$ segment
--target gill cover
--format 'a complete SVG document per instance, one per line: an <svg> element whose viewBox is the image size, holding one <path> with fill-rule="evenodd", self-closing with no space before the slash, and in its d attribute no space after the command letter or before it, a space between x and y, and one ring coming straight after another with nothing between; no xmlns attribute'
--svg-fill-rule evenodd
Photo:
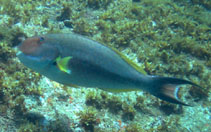
<svg viewBox="0 0 211 132"><path fill-rule="evenodd" d="M25 55L32 55L36 53L39 48L44 42L44 38L42 37L30 37L32 38L28 38L22 42L22 44L18 46L19 50L23 52Z"/></svg>
<svg viewBox="0 0 211 132"><path fill-rule="evenodd" d="M49 41L49 38L45 36L36 36L34 37L28 38L21 43L22 44L18 46L19 50L27 57L41 61L52 61L56 59L59 55L59 48L51 43L47 42Z"/></svg>

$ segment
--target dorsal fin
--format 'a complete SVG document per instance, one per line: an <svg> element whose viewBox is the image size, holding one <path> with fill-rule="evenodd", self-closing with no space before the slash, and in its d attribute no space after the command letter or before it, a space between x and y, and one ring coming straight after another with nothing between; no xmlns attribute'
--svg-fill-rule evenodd
<svg viewBox="0 0 211 132"><path fill-rule="evenodd" d="M111 47L110 47L113 51L117 53L120 57L130 65L139 72L145 75L147 75L147 74L142 67L138 66L136 63L129 59L122 53L115 48Z"/></svg>

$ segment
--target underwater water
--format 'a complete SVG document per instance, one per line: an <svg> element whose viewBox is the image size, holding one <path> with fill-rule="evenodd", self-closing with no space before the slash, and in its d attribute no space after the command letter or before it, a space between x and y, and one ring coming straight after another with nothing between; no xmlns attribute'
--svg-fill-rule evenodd
<svg viewBox="0 0 211 132"><path fill-rule="evenodd" d="M0 3L0 132L207 132L211 131L211 19L211 0L67 0L1 0ZM161 76L182 78L198 84L201 88L190 86L182 86L178 96L182 101L192 106L183 106L166 102L159 99L144 91L138 91L115 93L108 92L95 88L90 88L75 86L66 86L53 81L24 66L16 56L18 52L16 48L24 38L47 33L76 33L117 49L131 60L142 68L149 75L157 75Z"/></svg>

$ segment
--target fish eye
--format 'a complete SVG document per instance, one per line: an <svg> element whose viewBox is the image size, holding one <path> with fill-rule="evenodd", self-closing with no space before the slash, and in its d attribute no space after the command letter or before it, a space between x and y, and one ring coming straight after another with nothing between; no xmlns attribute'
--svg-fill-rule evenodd
<svg viewBox="0 0 211 132"><path fill-rule="evenodd" d="M38 41L37 43L40 45L43 44L43 43L45 39L44 37L40 37L39 36Z"/></svg>
<svg viewBox="0 0 211 132"><path fill-rule="evenodd" d="M56 64L57 66L57 62L55 60L52 64L55 66Z"/></svg>
<svg viewBox="0 0 211 132"><path fill-rule="evenodd" d="M43 42L45 40L44 37L40 37L40 42Z"/></svg>

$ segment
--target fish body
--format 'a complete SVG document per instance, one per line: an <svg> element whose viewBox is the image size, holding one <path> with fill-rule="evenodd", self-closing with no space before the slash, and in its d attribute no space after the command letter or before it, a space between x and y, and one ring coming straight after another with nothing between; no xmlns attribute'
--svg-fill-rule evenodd
<svg viewBox="0 0 211 132"><path fill-rule="evenodd" d="M140 72L134 64L131 64L129 60L125 58L122 54L115 50L97 42L83 36L75 34L46 34L48 35L35 36L27 39L23 41L19 47L21 53L17 55L20 60L24 65L45 76L50 79L66 85L76 85L80 86L98 88L102 89L106 91L115 92L119 92L139 90L144 90L164 100L174 103L186 105L177 98L178 85L185 84L189 84L197 86L191 82L182 79L165 77L160 77L145 75L145 72Z"/></svg>

